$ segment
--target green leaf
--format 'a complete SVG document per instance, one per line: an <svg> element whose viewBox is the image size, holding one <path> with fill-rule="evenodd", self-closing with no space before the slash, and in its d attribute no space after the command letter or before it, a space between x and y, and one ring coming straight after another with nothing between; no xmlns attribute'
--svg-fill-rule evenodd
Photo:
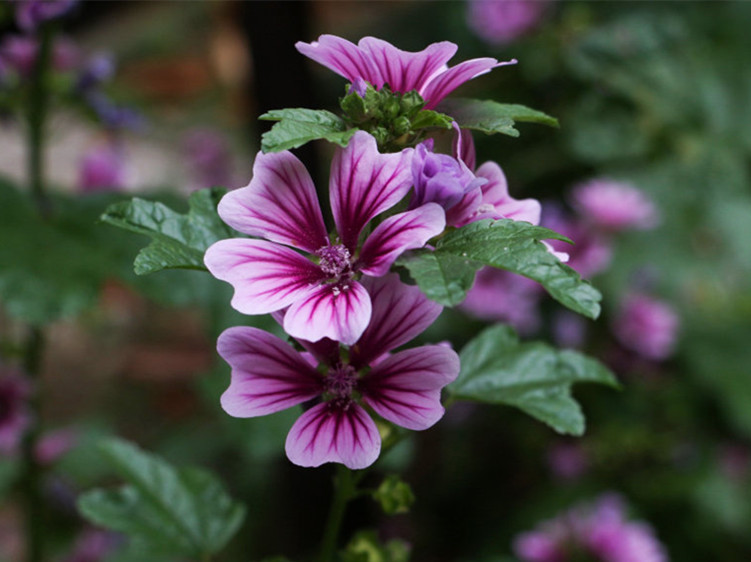
<svg viewBox="0 0 751 562"><path fill-rule="evenodd" d="M344 147L348 144L350 138L357 132L356 128L348 129L345 121L333 113L325 110L315 110L303 108L287 108L289 109L272 110L260 116L260 120L279 121L270 130L262 135L261 149L264 153L284 151L301 146L312 140L323 139Z"/></svg>
<svg viewBox="0 0 751 562"><path fill-rule="evenodd" d="M381 506L384 512L389 515L407 513L415 500L411 487L396 474L391 474L385 478L378 488L373 492L372 496Z"/></svg>
<svg viewBox="0 0 751 562"><path fill-rule="evenodd" d="M472 285L475 272L484 265L507 270L540 282L553 298L572 310L593 319L600 314L600 293L587 282L582 280L578 273L551 254L539 240L552 238L563 240L568 239L550 230L521 221L507 219L495 220L487 219L472 223L448 233L438 241L434 251L424 249L409 253L401 257L398 263L406 267L423 292L430 298L446 306L455 306L461 302Z"/></svg>
<svg viewBox="0 0 751 562"><path fill-rule="evenodd" d="M162 459L144 452L128 442L112 438L100 447L108 461L127 484L115 490L96 489L83 494L78 501L78 507L83 516L95 524L128 534L137 546L150 554L172 554L201 558L219 551L239 528L245 516L245 508L230 498L219 481L208 472L195 468L174 468Z"/></svg>
<svg viewBox="0 0 751 562"><path fill-rule="evenodd" d="M162 203L149 201L138 198L110 205L102 216L100 220L115 226L152 237L151 244L139 252L134 263L135 272L140 275L173 268L206 270L202 260L205 250L216 241L238 235L223 222L216 212L217 204L226 191L218 188L200 190L192 194L189 200L190 209L187 214L178 213Z"/></svg>
<svg viewBox="0 0 751 562"><path fill-rule="evenodd" d="M453 398L514 406L550 426L557 432L575 435L583 435L585 423L581 408L571 395L571 385L580 382L594 382L619 387L615 377L607 368L597 361L572 350L558 350L540 342L520 343L512 329L504 325L496 325L485 330L465 346L460 353L461 369L459 376L448 388Z"/></svg>
<svg viewBox="0 0 751 562"><path fill-rule="evenodd" d="M557 119L539 111L517 104L504 104L490 100L479 100L463 98L450 98L441 102L437 108L440 112L448 114L456 120L461 127L481 131L488 134L499 133L517 137L521 134L514 126L516 122L531 122L555 127L559 126Z"/></svg>

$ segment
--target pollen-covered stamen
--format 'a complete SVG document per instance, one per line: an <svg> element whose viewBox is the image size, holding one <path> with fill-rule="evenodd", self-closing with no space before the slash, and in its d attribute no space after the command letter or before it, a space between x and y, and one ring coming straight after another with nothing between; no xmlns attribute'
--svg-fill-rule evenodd
<svg viewBox="0 0 751 562"><path fill-rule="evenodd" d="M329 371L324 380L324 393L326 397L335 402L340 406L345 406L354 402L353 394L358 380L356 369L348 365L339 365Z"/></svg>
<svg viewBox="0 0 751 562"><path fill-rule="evenodd" d="M319 265L322 271L333 278L339 278L344 274L351 270L351 253L343 244L328 245L321 248L314 253L319 259Z"/></svg>

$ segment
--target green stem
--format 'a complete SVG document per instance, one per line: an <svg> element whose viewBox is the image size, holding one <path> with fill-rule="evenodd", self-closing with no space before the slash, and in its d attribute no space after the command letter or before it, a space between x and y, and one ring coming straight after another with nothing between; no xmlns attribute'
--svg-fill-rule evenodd
<svg viewBox="0 0 751 562"><path fill-rule="evenodd" d="M361 479L361 474L356 474L352 471L343 465L338 465L336 474L334 478L334 496L330 510L321 546L319 558L319 562L332 562L335 553L342 520L348 503L357 493L357 482Z"/></svg>
<svg viewBox="0 0 751 562"><path fill-rule="evenodd" d="M44 341L42 330L34 326L30 331L26 344L24 360L24 368L25 372L33 382L32 394L29 403L29 407L32 413L32 422L24 437L22 445L22 456L23 470L22 487L25 499L24 507L25 511L26 555L26 562L40 562L44 559L43 538L43 531L44 521L40 482L41 468L37 462L35 452L39 434L39 395L41 364Z"/></svg>
<svg viewBox="0 0 751 562"><path fill-rule="evenodd" d="M43 216L47 216L51 211L44 184L44 127L47 116L48 102L48 82L53 36L53 29L48 25L44 25L41 30L37 56L30 78L27 112L28 130L28 176L31 194L37 208Z"/></svg>

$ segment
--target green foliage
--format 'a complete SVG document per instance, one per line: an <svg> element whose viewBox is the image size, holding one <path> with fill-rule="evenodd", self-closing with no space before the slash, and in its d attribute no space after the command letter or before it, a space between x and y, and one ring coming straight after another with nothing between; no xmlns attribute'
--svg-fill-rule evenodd
<svg viewBox="0 0 751 562"><path fill-rule="evenodd" d="M344 550L339 553L338 562L408 562L410 555L410 549L406 542L396 539L391 540L384 544L379 539L375 531L360 531L353 537Z"/></svg>
<svg viewBox="0 0 751 562"><path fill-rule="evenodd" d="M134 546L149 554L173 554L202 559L221 550L242 524L245 513L244 507L230 498L218 480L208 472L195 468L175 468L162 459L144 452L128 442L113 438L100 446L108 462L128 484L113 490L95 489L84 494L79 498L78 507L83 516L95 524L127 534L132 539Z"/></svg>
<svg viewBox="0 0 751 562"><path fill-rule="evenodd" d="M472 129L489 134L499 133L514 137L518 137L521 133L513 126L518 122L528 122L542 124L558 128L558 120L542 112L517 104L504 104L490 100L479 100L463 98L451 98L443 101L438 105L438 109L454 118L462 128Z"/></svg>
<svg viewBox="0 0 751 562"><path fill-rule="evenodd" d="M438 241L434 251L420 250L407 254L400 259L399 263L407 268L423 292L430 298L446 306L454 306L462 301L473 282L475 273L483 264L517 273L541 283L553 298L574 311L594 319L599 315L601 297L598 291L585 281L572 269L553 256L539 240L549 238L567 240L553 231L524 222L507 219L496 220L488 219L472 223L448 233Z"/></svg>
<svg viewBox="0 0 751 562"><path fill-rule="evenodd" d="M357 129L348 129L345 121L336 115L326 110L315 110L303 108L290 108L286 109L273 110L261 115L258 119L278 122L270 130L262 135L261 149L264 153L284 151L301 146L312 140L323 139L341 146L346 146L349 140L355 133Z"/></svg>
<svg viewBox="0 0 751 562"><path fill-rule="evenodd" d="M139 252L134 263L135 272L140 275L171 268L206 270L202 260L205 250L216 241L237 235L221 220L216 211L217 204L226 191L218 188L200 190L192 194L189 200L190 209L187 214L178 213L162 203L135 198L130 201L117 203L107 208L100 220L118 227L151 237L151 244Z"/></svg>
<svg viewBox="0 0 751 562"><path fill-rule="evenodd" d="M460 353L461 369L458 379L448 386L451 396L455 399L514 406L550 426L559 433L582 435L585 428L585 421L580 407L571 394L571 385L581 382L594 382L617 387L617 382L613 374L599 362L572 350L558 350L541 342L520 343L512 328L498 324L485 330L465 346Z"/></svg>
<svg viewBox="0 0 751 562"><path fill-rule="evenodd" d="M385 478L376 490L372 494L375 501L379 503L386 514L391 515L403 513L407 513L415 500L411 487L396 474L391 474Z"/></svg>

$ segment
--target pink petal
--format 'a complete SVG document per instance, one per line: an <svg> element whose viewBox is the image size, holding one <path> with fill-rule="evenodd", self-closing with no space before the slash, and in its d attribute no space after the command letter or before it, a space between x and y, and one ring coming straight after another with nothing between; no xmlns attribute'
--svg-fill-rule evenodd
<svg viewBox="0 0 751 562"><path fill-rule="evenodd" d="M354 367L359 369L378 357L410 341L430 326L440 314L443 307L425 296L416 286L407 285L401 282L397 273L378 278L363 278L363 284L369 292L373 308L371 322L355 346L351 348L350 362Z"/></svg>
<svg viewBox="0 0 751 562"><path fill-rule="evenodd" d="M289 151L270 154L257 153L253 169L253 178L247 187L230 192L222 198L218 207L218 213L224 221L238 231L313 252L329 243L314 185L304 165Z"/></svg>
<svg viewBox="0 0 751 562"><path fill-rule="evenodd" d="M491 216L480 216L480 207L482 203L482 191L479 187L467 193L463 197L458 203L446 211L446 222L448 226L460 227L481 218L500 218L494 210Z"/></svg>
<svg viewBox="0 0 751 562"><path fill-rule="evenodd" d="M295 423L288 434L285 446L288 458L295 464L306 467L316 467L328 462L339 462L351 469L361 469L370 465L377 459L380 452L380 437L376 425L363 408L354 403L349 403L339 407L333 402L326 402L317 405L304 413Z"/></svg>
<svg viewBox="0 0 751 562"><path fill-rule="evenodd" d="M232 376L230 385L221 398L221 405L227 413L236 417L256 417L276 412L301 403L320 395L322 391L323 378L306 360L303 356L282 340L267 332L253 327L235 327L225 330L219 337L217 347L219 354L232 366Z"/></svg>
<svg viewBox="0 0 751 562"><path fill-rule="evenodd" d="M442 207L436 203L428 203L415 209L392 216L382 222L366 240L363 246L360 258L361 262L360 270L367 275L378 276L385 275L398 256L405 251L411 249L421 248L432 238L443 232L445 225L445 213Z"/></svg>
<svg viewBox="0 0 751 562"><path fill-rule="evenodd" d="M358 45L364 52L368 53L375 66L379 69L382 84L388 84L393 92L405 93L414 90L420 90L429 80L432 76L441 70L457 51L457 45L447 41L432 44L422 51L418 52L408 52L399 49L387 42L373 37L365 37L359 41Z"/></svg>
<svg viewBox="0 0 751 562"><path fill-rule="evenodd" d="M372 371L361 380L360 388L364 401L376 411L381 417L403 427L414 430L421 430L430 427L442 417L444 409L440 402L441 389L458 377L460 365L458 356L451 348L435 345L406 350L389 357L375 366Z"/></svg>
<svg viewBox="0 0 751 562"><path fill-rule="evenodd" d="M290 336L316 342L326 337L348 345L355 343L360 337L370 321L372 309L370 297L364 287L358 282L350 281L345 284L341 282L337 283L320 285L304 298L294 303L287 311L284 318L284 329Z"/></svg>
<svg viewBox="0 0 751 562"><path fill-rule="evenodd" d="M346 148L336 152L331 166L330 195L333 214L342 243L354 254L359 236L364 226L379 213L392 207L406 195L412 185L412 175L410 166L412 149L405 149L401 153L379 154L375 138L363 131L359 131L353 137Z"/></svg>
<svg viewBox="0 0 751 562"><path fill-rule="evenodd" d="M213 276L229 283L234 287L235 291L231 304L237 310L245 314L264 314L278 310L310 295L317 289L324 275L320 268L295 251L281 245L261 240L239 239L228 239L217 242L207 249L203 261Z"/></svg>
<svg viewBox="0 0 751 562"><path fill-rule="evenodd" d="M372 63L369 55L356 45L342 38L332 35L321 35L318 40L310 43L298 42L294 45L300 53L328 68L352 82L360 78L364 79L378 89L384 84L377 69Z"/></svg>
<svg viewBox="0 0 751 562"><path fill-rule="evenodd" d="M477 170L476 175L488 179L487 183L482 186L483 198L482 203L491 207L502 217L520 221L525 221L535 225L540 224L541 204L535 199L531 198L519 200L512 198L509 194L507 180L501 168L494 162L486 162Z"/></svg>
<svg viewBox="0 0 751 562"><path fill-rule="evenodd" d="M475 147L471 131L468 129L460 129L452 142L453 152L456 158L464 162L467 167L471 170L475 170L476 166L476 154ZM459 128L455 121L452 125L455 129Z"/></svg>
<svg viewBox="0 0 751 562"><path fill-rule="evenodd" d="M511 64L515 64L516 60L499 63L496 59L490 58L479 58L465 61L437 75L425 86L421 89L420 93L427 102L424 109L433 109L441 100L458 87L464 83L478 76L486 73L496 67Z"/></svg>

